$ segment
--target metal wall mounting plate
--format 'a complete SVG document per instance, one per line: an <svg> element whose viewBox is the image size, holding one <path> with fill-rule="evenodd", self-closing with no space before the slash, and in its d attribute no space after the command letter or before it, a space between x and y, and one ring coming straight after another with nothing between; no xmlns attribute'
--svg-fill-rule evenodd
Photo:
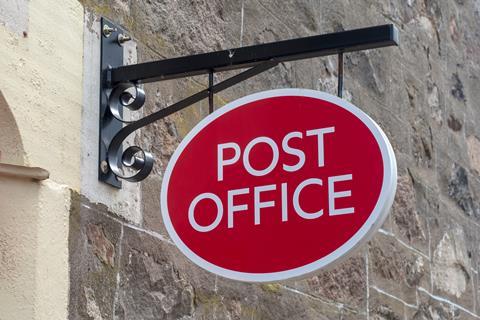
<svg viewBox="0 0 480 320"><path fill-rule="evenodd" d="M124 60L123 48L118 41L120 35L123 35L123 29L106 19L102 17L101 22L101 45L100 78L100 89L99 144L98 175L99 180L117 188L121 188L122 183L112 171L109 165L107 155L108 146L113 138L123 126L123 123L114 117L109 107L108 99L112 90L111 77L111 69L115 67L123 66L123 58ZM121 107L119 110L120 116L124 115Z"/></svg>

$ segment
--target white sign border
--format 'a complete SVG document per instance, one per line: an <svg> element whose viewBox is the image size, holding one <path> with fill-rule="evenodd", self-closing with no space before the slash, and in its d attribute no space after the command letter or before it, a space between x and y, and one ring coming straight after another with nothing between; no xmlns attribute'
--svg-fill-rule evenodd
<svg viewBox="0 0 480 320"><path fill-rule="evenodd" d="M397 166L394 151L386 135L381 129L368 115L352 104L336 96L323 92L307 89L287 88L264 91L245 96L227 104L206 117L195 126L180 143L171 158L165 171L162 183L160 200L163 220L168 233L182 253L199 266L211 272L229 279L250 282L271 282L303 277L322 268L330 267L344 259L355 251L359 246L368 241L384 222L393 203L397 182ZM300 267L284 271L268 273L249 273L236 271L220 267L207 261L188 248L175 231L168 212L168 187L171 174L180 155L191 140L206 126L224 114L251 102L268 98L280 96L301 96L315 98L327 101L339 106L353 114L366 125L377 141L381 152L384 165L384 177L379 198L370 216L362 226L348 241L325 257Z"/></svg>

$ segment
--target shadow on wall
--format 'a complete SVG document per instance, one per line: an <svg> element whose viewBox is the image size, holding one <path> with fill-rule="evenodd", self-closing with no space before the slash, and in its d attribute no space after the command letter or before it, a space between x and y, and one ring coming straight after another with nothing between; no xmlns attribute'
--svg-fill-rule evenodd
<svg viewBox="0 0 480 320"><path fill-rule="evenodd" d="M0 163L4 163L20 165L25 165L25 155L20 133L17 124L13 115L4 96L0 89Z"/></svg>

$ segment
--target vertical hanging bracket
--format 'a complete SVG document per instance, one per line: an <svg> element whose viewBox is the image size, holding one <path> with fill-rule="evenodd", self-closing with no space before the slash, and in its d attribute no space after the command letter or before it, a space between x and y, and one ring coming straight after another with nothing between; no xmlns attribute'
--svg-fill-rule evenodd
<svg viewBox="0 0 480 320"><path fill-rule="evenodd" d="M338 84L337 93L338 97L342 98L343 96L343 91L344 71L344 57L343 52L340 52L338 55Z"/></svg>
<svg viewBox="0 0 480 320"><path fill-rule="evenodd" d="M212 88L213 88L214 76L213 70L209 72L209 99L208 97L209 104L209 114L213 113L214 109L214 94Z"/></svg>
<svg viewBox="0 0 480 320"><path fill-rule="evenodd" d="M123 66L123 48L117 40L119 35L123 34L123 30L105 18L101 18L101 48L100 53L101 57L100 68L100 104L99 113L100 111L99 122L100 137L99 146L99 156L98 163L99 169L98 174L99 180L118 188L121 188L121 182L111 170L108 161L107 153L108 147L115 134L122 128L123 124L120 120L115 117L109 107L109 97L112 91L111 69L115 67ZM123 118L123 108L118 108L118 116Z"/></svg>

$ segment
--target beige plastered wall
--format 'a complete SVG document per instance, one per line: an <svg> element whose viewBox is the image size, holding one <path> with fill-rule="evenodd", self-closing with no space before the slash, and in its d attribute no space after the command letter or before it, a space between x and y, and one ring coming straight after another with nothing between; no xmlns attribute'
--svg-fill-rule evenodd
<svg viewBox="0 0 480 320"><path fill-rule="evenodd" d="M50 179L38 180L0 173L0 320L23 319L67 319L69 274L68 265L68 231L70 210L75 204L71 201L80 188L80 151L82 92L83 38L83 8L77 0L8 0L0 3L0 165L6 163L26 167L39 167L49 171Z"/></svg>

